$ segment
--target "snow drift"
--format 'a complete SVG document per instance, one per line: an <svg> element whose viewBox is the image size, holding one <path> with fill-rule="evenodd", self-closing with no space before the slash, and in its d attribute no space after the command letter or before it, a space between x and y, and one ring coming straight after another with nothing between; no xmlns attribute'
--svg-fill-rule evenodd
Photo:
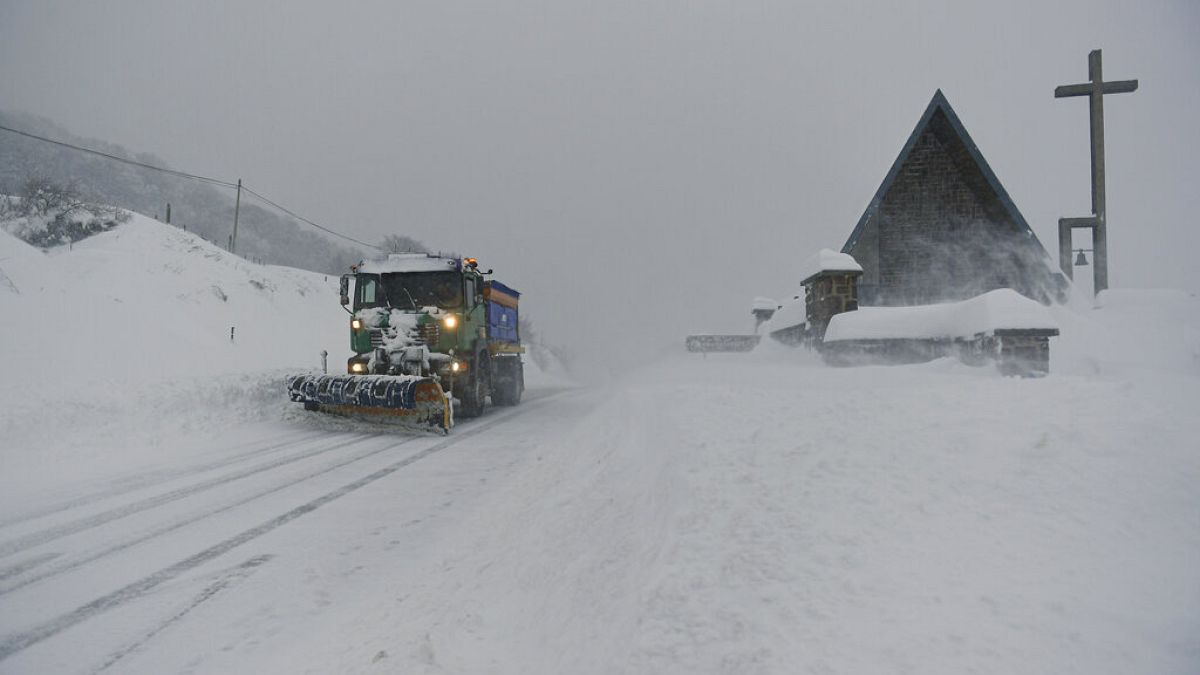
<svg viewBox="0 0 1200 675"><path fill-rule="evenodd" d="M1046 307L1010 289L997 289L971 299L952 303L906 307L861 307L856 310L835 315L830 321L824 337L825 342L882 339L965 339L983 335L991 335L1002 329L1058 329L1056 323Z"/></svg>

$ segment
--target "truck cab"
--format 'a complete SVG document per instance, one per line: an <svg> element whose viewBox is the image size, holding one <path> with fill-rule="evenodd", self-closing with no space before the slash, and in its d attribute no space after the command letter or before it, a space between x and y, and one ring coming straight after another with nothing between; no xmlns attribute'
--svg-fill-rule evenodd
<svg viewBox="0 0 1200 675"><path fill-rule="evenodd" d="M517 309L519 292L488 279L474 258L449 258L426 254L392 254L386 260L363 262L341 280L342 303L351 313L351 355L346 366L349 374L406 375L433 378L460 400L464 416L479 415L488 396L496 405L516 405L524 388Z"/></svg>

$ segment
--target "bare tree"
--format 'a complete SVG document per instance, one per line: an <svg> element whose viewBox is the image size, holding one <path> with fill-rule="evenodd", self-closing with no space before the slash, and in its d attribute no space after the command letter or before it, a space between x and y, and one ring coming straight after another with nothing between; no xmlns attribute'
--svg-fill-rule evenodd
<svg viewBox="0 0 1200 675"><path fill-rule="evenodd" d="M417 240L411 237L403 235L393 234L386 237L381 241L380 246L388 253L427 253L431 252L426 246Z"/></svg>
<svg viewBox="0 0 1200 675"><path fill-rule="evenodd" d="M24 215L45 215L53 213L65 213L85 206L74 184L63 185L41 175L31 175L23 183L20 195L19 211Z"/></svg>

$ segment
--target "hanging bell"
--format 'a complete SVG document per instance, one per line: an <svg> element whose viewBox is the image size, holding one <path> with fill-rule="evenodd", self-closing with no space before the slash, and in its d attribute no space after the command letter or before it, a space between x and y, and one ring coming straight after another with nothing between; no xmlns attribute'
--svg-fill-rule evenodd
<svg viewBox="0 0 1200 675"><path fill-rule="evenodd" d="M1084 252L1084 250L1080 249L1074 264L1077 266L1086 266L1089 264Z"/></svg>

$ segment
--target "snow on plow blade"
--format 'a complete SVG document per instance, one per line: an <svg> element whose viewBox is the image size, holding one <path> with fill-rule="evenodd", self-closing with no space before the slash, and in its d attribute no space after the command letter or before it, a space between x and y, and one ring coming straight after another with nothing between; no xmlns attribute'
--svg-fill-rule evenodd
<svg viewBox="0 0 1200 675"><path fill-rule="evenodd" d="M411 376L385 375L297 375L287 379L290 400L303 403L306 409L345 415L375 415L395 418L409 426L437 428L447 432L452 425L452 413L449 399L439 384L430 378Z"/></svg>

